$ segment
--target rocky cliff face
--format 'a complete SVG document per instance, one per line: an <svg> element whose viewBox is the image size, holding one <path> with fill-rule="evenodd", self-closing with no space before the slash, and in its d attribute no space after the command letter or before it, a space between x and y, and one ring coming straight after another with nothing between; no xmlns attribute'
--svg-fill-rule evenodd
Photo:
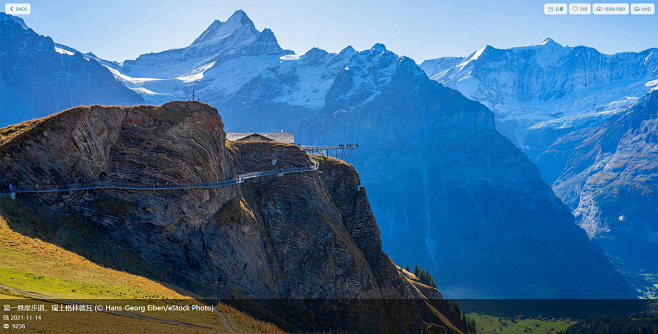
<svg viewBox="0 0 658 334"><path fill-rule="evenodd" d="M605 250L615 265L635 283L641 294L652 293L658 272L658 232L655 221L658 214L657 194L658 136L657 120L658 112L658 90L654 90L633 107L605 122L563 134L557 138L545 152L538 156L538 163L552 179L556 193L574 210L576 221L588 234L591 239Z"/></svg>
<svg viewBox="0 0 658 334"><path fill-rule="evenodd" d="M0 213L10 224L39 209L70 217L71 223L56 226L43 214L33 218L49 228L21 230L70 249L85 249L84 255L97 262L164 281L207 298L248 299L252 310L287 328L317 330L330 328L355 332L424 332L444 328L459 332L453 323L459 316L450 312L436 290L423 285L398 267L382 252L379 231L358 175L352 166L330 158L321 159L320 172L267 177L224 188L156 191L103 190L28 195L21 193L16 201L0 200ZM60 184L89 181L133 183L201 182L229 178L238 173L312 164L305 152L292 145L265 142L251 143L226 142L222 122L215 109L197 102L172 102L159 107L140 106L129 108L95 106L68 110L48 118L0 129L0 183L10 182L25 187L41 184Z"/></svg>
<svg viewBox="0 0 658 334"><path fill-rule="evenodd" d="M114 78L110 71L94 60L89 61L79 53L74 53L57 48L51 38L39 35L27 27L20 18L0 13L0 76L0 127L48 115L78 105L88 105L98 103L113 105L130 105L144 103L143 98L133 91L127 88Z"/></svg>

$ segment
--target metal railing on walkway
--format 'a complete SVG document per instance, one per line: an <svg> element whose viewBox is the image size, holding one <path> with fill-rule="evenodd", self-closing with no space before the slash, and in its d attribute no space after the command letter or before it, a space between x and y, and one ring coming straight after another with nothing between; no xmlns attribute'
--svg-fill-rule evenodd
<svg viewBox="0 0 658 334"><path fill-rule="evenodd" d="M294 173L301 173L315 171L319 170L319 163L311 158L312 165L307 167L295 167L273 170L246 173L238 175L232 178L224 180L207 182L183 183L174 183L168 182L152 184L119 183L110 181L68 184L60 185L37 185L33 188L14 187L9 191L0 192L0 196L10 196L17 193L50 193L76 191L100 189L117 190L148 190L152 191L165 190L196 189L206 189L223 187L243 183L245 180L275 175L280 175Z"/></svg>

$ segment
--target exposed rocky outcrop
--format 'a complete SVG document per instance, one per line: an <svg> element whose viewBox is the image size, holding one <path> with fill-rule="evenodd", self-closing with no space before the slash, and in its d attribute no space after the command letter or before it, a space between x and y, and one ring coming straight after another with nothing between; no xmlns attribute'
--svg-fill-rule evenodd
<svg viewBox="0 0 658 334"><path fill-rule="evenodd" d="M145 275L208 298L235 299L237 305L250 304L252 312L289 329L320 330L328 329L375 333L411 333L439 331L442 327L458 333L458 315L451 312L436 289L425 286L399 268L382 252L379 230L358 175L352 166L331 158L323 158L320 171L261 178L222 188L156 191L103 190L46 194L20 194L16 202L26 206L25 212L45 209L56 214L65 214L80 221L76 228L80 237L71 237L66 225L52 226L45 231L23 230L69 249L87 248L90 259L120 269ZM213 107L197 102L172 102L159 107L140 106L125 108L96 106L71 109L47 118L0 129L0 183L10 182L25 187L37 184L59 184L90 181L163 184L170 182L199 182L230 178L237 173L312 165L306 153L294 145L260 142L226 142L221 118ZM25 216L8 205L14 201L3 199L0 203L0 213L11 225Z"/></svg>

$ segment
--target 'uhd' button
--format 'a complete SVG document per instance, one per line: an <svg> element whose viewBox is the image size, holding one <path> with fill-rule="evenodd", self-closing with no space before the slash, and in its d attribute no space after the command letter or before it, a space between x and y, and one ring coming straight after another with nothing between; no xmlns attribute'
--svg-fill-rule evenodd
<svg viewBox="0 0 658 334"><path fill-rule="evenodd" d="M632 3L630 9L631 7L631 14L636 15L653 15L655 12L655 4L651 3Z"/></svg>
<svg viewBox="0 0 658 334"><path fill-rule="evenodd" d="M28 3L6 3L5 6L5 12L6 14L19 15L27 15L31 13L31 5Z"/></svg>

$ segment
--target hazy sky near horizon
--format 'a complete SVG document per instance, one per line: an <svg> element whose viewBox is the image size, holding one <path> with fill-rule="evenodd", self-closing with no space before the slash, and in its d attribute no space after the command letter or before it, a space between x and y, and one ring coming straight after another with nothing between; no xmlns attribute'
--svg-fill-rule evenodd
<svg viewBox="0 0 658 334"><path fill-rule="evenodd" d="M301 54L315 46L335 53L350 45L359 50L368 49L376 43L384 43L388 49L417 61L446 56L465 56L487 45L502 48L541 43L548 36L561 44L571 46L583 45L593 47L607 54L628 51L639 51L658 46L658 15L554 15L548 16L543 13L544 1L530 0L488 1L463 0L363 1L353 0L313 1L243 0L239 1L183 0L115 0L111 1L91 0L26 0L32 7L30 15L22 16L28 26L40 34L52 37L55 42L86 52L91 52L104 59L119 61L134 59L142 54L187 46L215 20L225 21L238 9L244 10L258 29L268 28L272 29L281 46Z"/></svg>

